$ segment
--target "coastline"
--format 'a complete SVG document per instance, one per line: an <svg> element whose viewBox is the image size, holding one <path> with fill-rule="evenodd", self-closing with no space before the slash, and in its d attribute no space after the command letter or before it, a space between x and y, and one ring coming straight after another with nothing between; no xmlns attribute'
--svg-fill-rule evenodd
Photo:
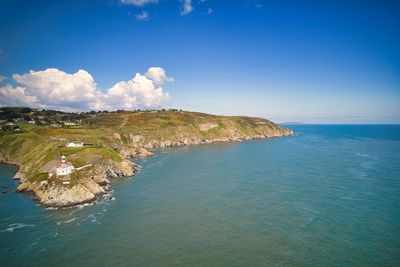
<svg viewBox="0 0 400 267"><path fill-rule="evenodd" d="M117 150L124 158L121 164L115 164L115 162L102 162L94 168L96 175L91 176L91 179L86 179L70 188L57 186L49 186L45 187L39 184L28 180L21 171L21 166L18 162L6 159L0 155L0 164L7 164L15 166L16 171L12 179L18 180L19 184L14 192L33 194L33 199L46 208L68 208L93 203L111 191L111 183L110 178L133 177L138 169L138 167L133 161L133 159L151 157L154 153L147 151L150 147L147 146L133 149L135 152L140 151L141 153L128 153L132 151L120 151L121 147ZM158 149L197 145L232 142L239 142L251 140L268 140L274 138L284 137L294 135L293 131L287 128L282 128L284 130L278 134L270 135L257 135L245 138L228 138L208 140L187 140L177 143L170 142L157 144L151 144L151 149Z"/></svg>

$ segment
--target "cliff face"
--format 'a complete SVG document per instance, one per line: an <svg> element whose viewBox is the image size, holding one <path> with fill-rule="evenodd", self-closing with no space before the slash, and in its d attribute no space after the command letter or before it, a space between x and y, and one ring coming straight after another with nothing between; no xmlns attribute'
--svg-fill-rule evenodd
<svg viewBox="0 0 400 267"><path fill-rule="evenodd" d="M125 156L134 157L142 157L151 155L146 149L170 147L176 147L188 145L205 144L220 142L238 141L286 136L294 134L290 129L282 127L267 120L259 118L243 117L233 117L217 116L200 113L172 112L161 112L141 114L140 112L125 115L123 124L119 125L115 124L117 131L113 133L109 141L115 149ZM102 126L108 126L117 120L114 114L107 114L96 117L93 121L94 124Z"/></svg>
<svg viewBox="0 0 400 267"><path fill-rule="evenodd" d="M34 128L21 124L22 132L13 134L0 135L0 161L17 164L20 168L14 178L21 180L17 192L32 192L40 203L45 206L56 207L63 207L76 205L93 201L110 191L110 183L109 178L130 177L134 175L137 166L127 158L139 158L153 155L147 149L214 143L289 136L294 133L289 129L281 127L265 119L245 117L228 117L188 112L151 112L127 112L96 115L86 125L73 129L52 129L47 126ZM77 168L71 176L70 184L63 184L62 180L52 173L55 165L59 162L60 155L65 155ZM66 140L78 140L87 144L82 148L65 148Z"/></svg>

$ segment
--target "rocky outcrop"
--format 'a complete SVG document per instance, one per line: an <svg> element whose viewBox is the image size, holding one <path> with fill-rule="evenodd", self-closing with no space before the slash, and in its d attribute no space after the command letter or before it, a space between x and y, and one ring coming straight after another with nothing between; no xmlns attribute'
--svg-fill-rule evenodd
<svg viewBox="0 0 400 267"><path fill-rule="evenodd" d="M79 177L79 181L72 185L62 185L55 176L51 181L33 182L30 181L24 177L23 172L20 172L20 183L16 190L18 192L32 192L37 200L43 205L49 207L65 207L77 205L94 201L100 196L104 195L110 189L108 177L128 177L133 176L136 168L135 164L128 160L124 160L119 162L108 159L106 160L101 160L95 163L92 169L82 173L82 177Z"/></svg>
<svg viewBox="0 0 400 267"><path fill-rule="evenodd" d="M132 162L128 160L124 160L120 162L115 161L108 159L103 159L105 160L100 160L93 164L93 173L98 176L109 177L126 177L133 176L135 171L136 165Z"/></svg>
<svg viewBox="0 0 400 267"><path fill-rule="evenodd" d="M142 147L125 146L117 144L114 144L112 147L116 150L125 158L140 158L149 157L153 155L153 153Z"/></svg>
<svg viewBox="0 0 400 267"><path fill-rule="evenodd" d="M96 192L101 192L101 187L92 185L90 188L87 187L83 184L80 183L75 185L70 188L63 186L51 185L45 188L39 187L34 189L33 191L35 195L39 202L45 206L54 207L64 207L76 205L90 202L96 200L96 194L90 190L92 189Z"/></svg>

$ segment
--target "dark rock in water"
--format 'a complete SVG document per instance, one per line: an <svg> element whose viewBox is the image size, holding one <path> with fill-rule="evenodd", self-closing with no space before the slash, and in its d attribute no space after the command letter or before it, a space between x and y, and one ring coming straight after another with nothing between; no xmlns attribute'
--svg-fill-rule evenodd
<svg viewBox="0 0 400 267"><path fill-rule="evenodd" d="M8 191L3 191L0 193L4 194L9 192Z"/></svg>

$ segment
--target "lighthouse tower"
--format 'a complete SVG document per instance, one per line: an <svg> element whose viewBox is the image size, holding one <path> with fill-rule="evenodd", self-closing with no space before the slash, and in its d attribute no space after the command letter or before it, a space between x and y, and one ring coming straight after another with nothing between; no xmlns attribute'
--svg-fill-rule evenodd
<svg viewBox="0 0 400 267"><path fill-rule="evenodd" d="M61 167L66 167L66 157L63 155L61 158Z"/></svg>
<svg viewBox="0 0 400 267"><path fill-rule="evenodd" d="M63 155L61 158L60 164L58 168L56 168L56 172L58 176L68 175L72 173L74 171L74 167L71 163L66 161L66 157Z"/></svg>

